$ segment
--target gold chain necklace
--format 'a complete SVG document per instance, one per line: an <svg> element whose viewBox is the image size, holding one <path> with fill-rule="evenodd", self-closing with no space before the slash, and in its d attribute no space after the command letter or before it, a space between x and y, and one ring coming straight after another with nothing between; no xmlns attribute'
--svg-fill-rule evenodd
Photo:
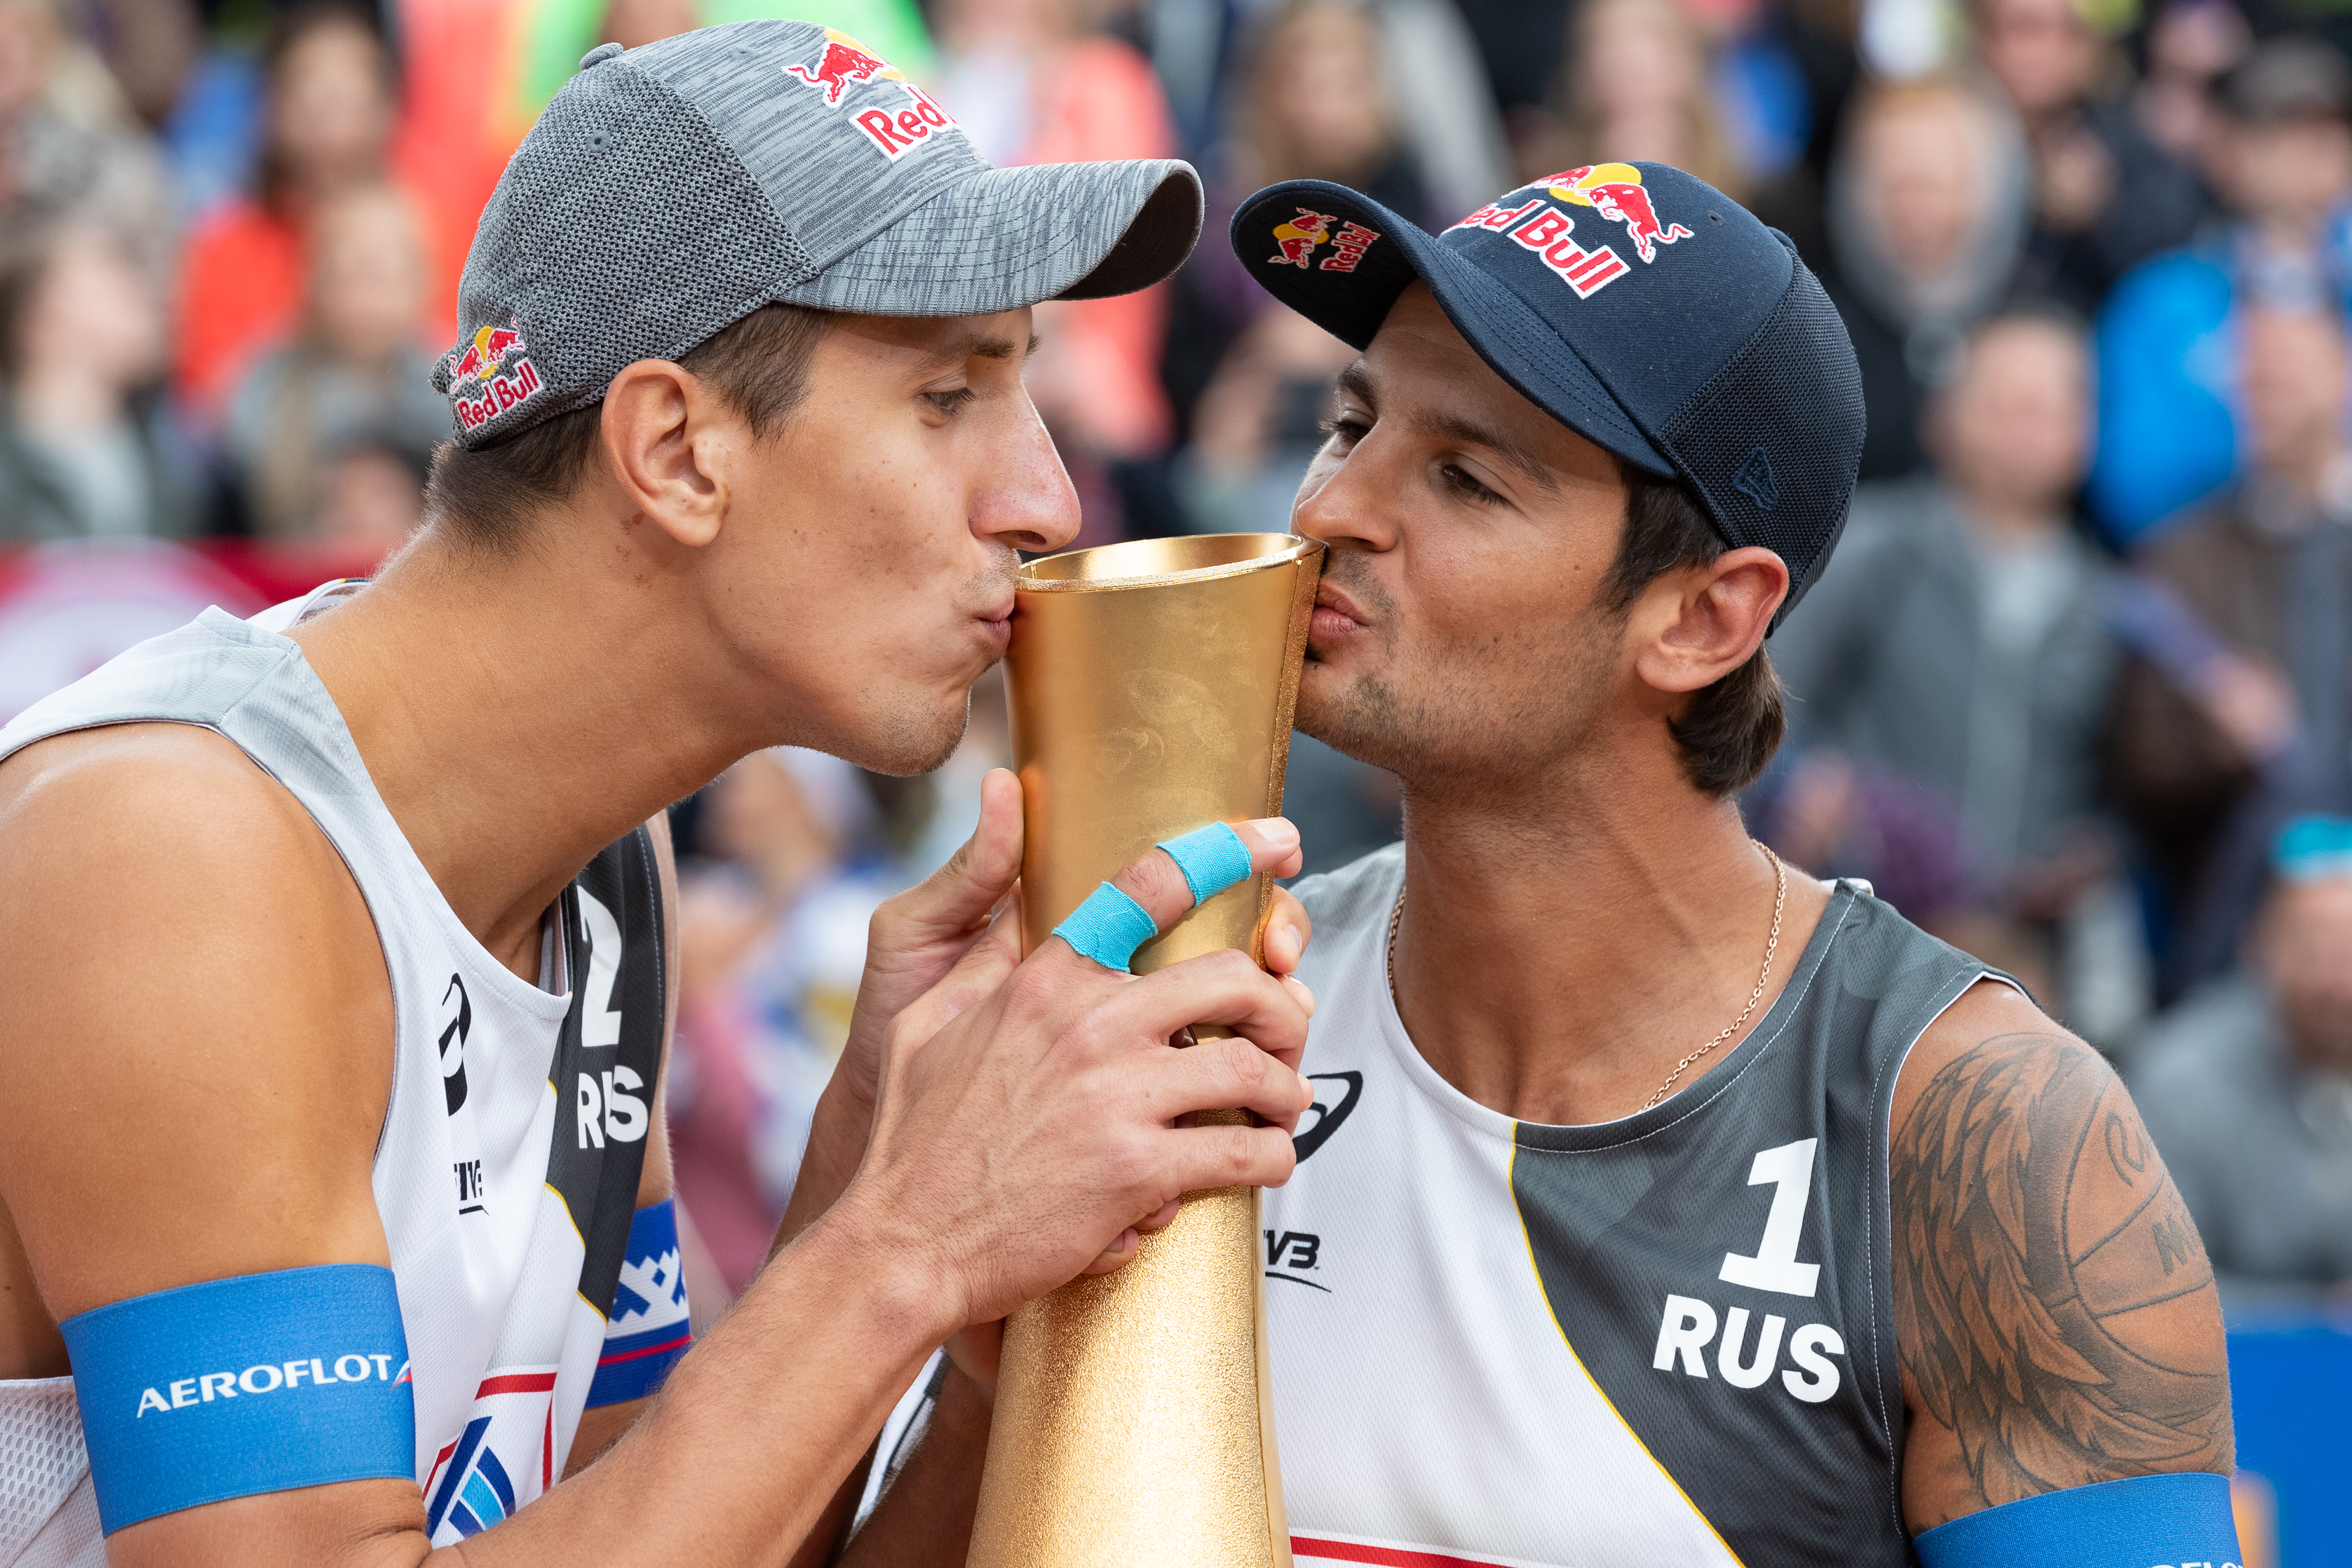
<svg viewBox="0 0 2352 1568"><path fill-rule="evenodd" d="M1776 879L1775 904L1767 950L1756 985L1738 1016L1712 1039L1681 1059L1641 1110L1647 1110L1660 1103L1672 1090L1676 1079L1691 1066L1735 1035L1749 1020L1760 1004L1769 978L1782 927L1786 885L1786 866L1769 847L1752 840L1773 864ZM1404 891L1401 889L1389 924L1386 947L1386 973L1392 997L1396 991L1394 952L1404 904Z"/></svg>

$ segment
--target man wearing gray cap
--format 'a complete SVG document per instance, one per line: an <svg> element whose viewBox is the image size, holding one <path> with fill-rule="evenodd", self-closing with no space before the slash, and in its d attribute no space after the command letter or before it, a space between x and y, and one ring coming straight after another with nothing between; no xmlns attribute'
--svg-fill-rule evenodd
<svg viewBox="0 0 2352 1568"><path fill-rule="evenodd" d="M1299 1112L1306 993L1230 953L1129 978L1049 942L1024 964L997 910L1019 864L1019 788L992 776L974 840L946 870L877 914L845 1065L822 1104L777 1256L693 1353L660 1107L676 961L666 805L754 749L792 742L897 773L936 766L961 736L969 686L1005 648L1016 552L1066 543L1076 502L1021 381L1034 303L1137 290L1173 270L1199 230L1198 180L1174 162L991 169L942 107L853 40L805 24L760 21L589 56L515 155L480 223L461 289L461 339L436 374L454 410L420 535L372 584L334 584L247 623L217 611L129 652L0 732L0 1564L645 1561L777 1563L830 1542L824 1510L931 1349L1081 1271L1117 1268L1188 1187L1284 1179ZM1116 880L1163 925L1193 898L1173 860L1153 851ZM1276 819L1237 826L1254 870L1296 869L1297 833ZM1307 923L1286 901L1266 943L1278 971L1297 966ZM1244 1037L1174 1052L1168 1037L1191 1022L1226 1022ZM1237 1104L1266 1125L1179 1130L1187 1111Z"/></svg>

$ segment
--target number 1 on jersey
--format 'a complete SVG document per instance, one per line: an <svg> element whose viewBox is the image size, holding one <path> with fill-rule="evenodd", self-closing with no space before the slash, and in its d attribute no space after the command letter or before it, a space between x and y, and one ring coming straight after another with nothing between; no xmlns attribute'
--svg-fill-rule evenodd
<svg viewBox="0 0 2352 1568"><path fill-rule="evenodd" d="M1756 1256L1726 1253L1719 1274L1721 1280L1764 1290L1810 1298L1816 1294L1819 1265L1796 1261L1812 1175L1817 1139L1807 1139L1756 1154L1748 1184L1772 1184L1775 1190Z"/></svg>

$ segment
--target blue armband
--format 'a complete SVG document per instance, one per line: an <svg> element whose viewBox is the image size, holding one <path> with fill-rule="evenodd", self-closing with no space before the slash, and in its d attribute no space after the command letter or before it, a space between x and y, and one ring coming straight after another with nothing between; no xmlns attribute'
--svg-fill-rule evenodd
<svg viewBox="0 0 2352 1568"><path fill-rule="evenodd" d="M586 1399L588 1409L648 1396L658 1390L669 1371L692 1345L688 1294L682 1269L674 1200L669 1199L635 1211L600 1360Z"/></svg>
<svg viewBox="0 0 2352 1568"><path fill-rule="evenodd" d="M1108 882L1102 883L1053 931L1079 953L1116 972L1129 973L1133 952L1160 933L1150 914L1130 897Z"/></svg>
<svg viewBox="0 0 2352 1568"><path fill-rule="evenodd" d="M381 1266L335 1263L180 1287L94 1309L59 1324L69 1354L102 1529L107 1534L159 1514L248 1495L364 1479L415 1479L415 1410L404 1329L393 1274Z"/></svg>
<svg viewBox="0 0 2352 1568"><path fill-rule="evenodd" d="M1156 847L1168 854L1182 872L1197 903L1202 902L1246 879L1253 869L1250 853L1235 831L1223 821L1159 843Z"/></svg>
<svg viewBox="0 0 2352 1568"><path fill-rule="evenodd" d="M1913 1542L1924 1568L2234 1568L2242 1561L2227 1478L2205 1471L2143 1476L2049 1492L1978 1511L1927 1531Z"/></svg>

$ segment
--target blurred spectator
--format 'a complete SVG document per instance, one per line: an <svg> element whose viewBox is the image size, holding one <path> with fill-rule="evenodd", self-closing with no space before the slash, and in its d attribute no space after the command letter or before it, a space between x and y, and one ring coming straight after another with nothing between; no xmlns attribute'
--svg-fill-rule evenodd
<svg viewBox="0 0 2352 1568"><path fill-rule="evenodd" d="M421 521L429 457L425 452L380 430L361 429L327 451L320 471L312 541L339 557L355 562L379 561L404 543Z"/></svg>
<svg viewBox="0 0 2352 1568"><path fill-rule="evenodd" d="M2095 1038L2114 1038L2145 1011L2147 984L2134 906L2097 816L2099 742L2117 657L2102 618L2105 565L2070 528L2069 507L2092 447L2086 343L2078 327L2050 310L1998 315L1970 332L1958 376L1929 403L1925 431L1934 478L1862 490L1835 557L1802 608L1773 639L1774 660L1791 692L1792 751L1820 752L1919 784L1952 816L1991 912L2030 931L2072 1022Z"/></svg>
<svg viewBox="0 0 2352 1568"><path fill-rule="evenodd" d="M1678 0L1706 42L1711 59L1709 93L1722 120L1727 153L1750 194L1758 194L1798 163L1812 137L1814 116L1811 88L1772 7L1763 0Z"/></svg>
<svg viewBox="0 0 2352 1568"><path fill-rule="evenodd" d="M2233 0L2168 0L2150 21L2146 37L2147 68L2134 96L2134 111L2145 134L2191 171L2208 167L2218 131L2212 95L2215 80L2242 59L2252 46L2251 30Z"/></svg>
<svg viewBox="0 0 2352 1568"><path fill-rule="evenodd" d="M1520 176L1533 181L1554 170L1610 161L1659 161L1695 174L1738 200L1746 189L1745 174L1729 152L1711 99L1709 60L1700 31L1676 0L1586 0L1570 22L1561 80L1562 102L1551 131L1521 144Z"/></svg>
<svg viewBox="0 0 2352 1568"><path fill-rule="evenodd" d="M374 184L352 187L324 198L312 223L304 320L295 341L261 359L239 382L230 404L224 443L252 532L271 539L310 538L319 528L327 458L365 430L400 449L428 450L451 433L448 404L431 388L432 355L417 343L430 282L411 206L392 186Z"/></svg>
<svg viewBox="0 0 2352 1568"><path fill-rule="evenodd" d="M2126 1062L2127 1084L2234 1306L2286 1287L2344 1289L2352 1282L2352 819L2315 817L2294 823L2278 838L2274 876L2241 973L2209 985L2150 1031Z"/></svg>
<svg viewBox="0 0 2352 1568"><path fill-rule="evenodd" d="M2264 844L2285 813L2310 805L2334 809L2345 795L2352 721L2352 461L2344 433L2352 357L2343 318L2331 303L2294 310L2258 304L2242 311L2243 394L2251 472L2209 508L2157 539L2142 564L2219 648L2206 658L2184 658L2147 638L2126 671L2113 735L2114 790L2137 828L2181 922L2168 973L2174 989L2228 966L2258 890Z"/></svg>
<svg viewBox="0 0 2352 1568"><path fill-rule="evenodd" d="M1287 308L1267 309L1231 348L1194 411L1192 441L1177 461L1176 484L1192 532L1288 531L1293 500L1308 462L1324 439L1322 422L1331 414L1333 377L1355 357L1354 351Z"/></svg>
<svg viewBox="0 0 2352 1568"><path fill-rule="evenodd" d="M97 58L67 31L58 0L0 0L0 215L23 219L87 218L111 226L129 244L133 258L159 282L165 274L171 245L170 207L159 163L138 128L120 89Z"/></svg>
<svg viewBox="0 0 2352 1568"><path fill-rule="evenodd" d="M1852 338L1863 376L1868 423L1861 470L1864 479L1904 478L1923 465L1919 422L1926 396L1957 373L1965 333L2008 296L2026 232L2027 158L2021 137L2006 107L1958 78L1937 77L1866 89L1853 102L1832 174L1828 198L1832 267L1825 280Z"/></svg>
<svg viewBox="0 0 2352 1568"><path fill-rule="evenodd" d="M698 828L700 849L725 858L689 866L681 878L678 1064L669 1100L678 1188L731 1289L740 1289L762 1259L791 1188L815 1103L843 1047L862 970L867 922L899 880L873 852L877 816L858 770L837 758L793 748L775 748L739 762L707 790Z"/></svg>
<svg viewBox="0 0 2352 1568"><path fill-rule="evenodd" d="M256 357L296 329L302 308L311 225L339 193L383 181L394 111L392 61L366 11L340 0L313 0L282 16L264 57L268 89L259 193L221 206L197 226L184 258L175 378L181 395L206 415L217 410Z"/></svg>
<svg viewBox="0 0 2352 1568"><path fill-rule="evenodd" d="M2025 287L2089 310L2125 271L2158 252L2187 241L2202 214L2205 197L2195 175L2145 134L2120 89L2128 73L2122 58L2090 18L2084 0L1975 0L1975 38L1979 58L2006 92L2023 126L2032 154L2032 227L2028 243Z"/></svg>
<svg viewBox="0 0 2352 1568"><path fill-rule="evenodd" d="M2208 178L2234 222L2127 275L2109 297L2098 322L2103 447L2089 484L2094 510L2111 538L2127 546L2170 515L2227 483L2243 455L2231 413L2240 361L2232 312L2252 300L2300 310L2345 309L2352 279L2352 68L2335 49L2315 40L2285 37L2267 41L2221 79L2217 100L2221 120L2212 139Z"/></svg>
<svg viewBox="0 0 2352 1568"><path fill-rule="evenodd" d="M175 536L191 531L197 519L194 474L153 392L163 363L163 314L155 286L118 237L86 221L29 226L11 236L0 269L0 366L5 385L0 416L0 543L62 539Z"/></svg>
<svg viewBox="0 0 2352 1568"><path fill-rule="evenodd" d="M1144 56L1120 39L1086 34L1077 0L943 0L934 14L942 52L940 95L982 154L999 165L1173 156L1177 147L1166 101ZM1125 535L1125 513L1112 466L1159 456L1171 438L1174 416L1158 374L1170 290L1162 286L1121 298L1043 304L1035 312L1044 347L1029 366L1030 393L1058 444L1080 499L1085 521L1079 543L1107 542Z"/></svg>
<svg viewBox="0 0 2352 1568"><path fill-rule="evenodd" d="M1237 111L1230 197L1235 201L1279 178L1318 178L1351 185L1426 228L1434 217L1417 163L1404 144L1399 113L1384 72L1379 16L1356 0L1298 0L1275 15L1251 51L1246 88Z"/></svg>

